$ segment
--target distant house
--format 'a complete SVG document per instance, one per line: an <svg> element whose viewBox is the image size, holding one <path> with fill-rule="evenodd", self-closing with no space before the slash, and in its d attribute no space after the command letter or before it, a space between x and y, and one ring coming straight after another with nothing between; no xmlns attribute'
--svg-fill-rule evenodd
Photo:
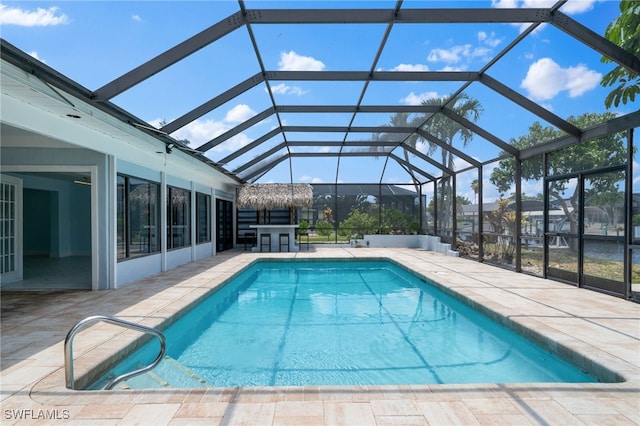
<svg viewBox="0 0 640 426"><path fill-rule="evenodd" d="M585 228L597 228L606 233L607 228L621 226L624 222L624 210L623 206L610 207L610 212L603 206L585 206L584 213ZM544 202L539 200L522 200L522 234L537 237L542 237L544 228ZM565 212L559 202L554 201L549 204L549 232L570 232L570 223ZM478 227L478 204L462 205L462 214L463 222L458 231L465 233L475 233ZM633 214L640 214L640 194L633 194ZM498 210L498 202L489 202L482 205L484 213ZM484 232L495 232L490 222L485 219L483 223ZM573 214L574 210L570 200L566 200L569 215ZM507 211L515 211L515 201L511 201L507 207Z"/></svg>

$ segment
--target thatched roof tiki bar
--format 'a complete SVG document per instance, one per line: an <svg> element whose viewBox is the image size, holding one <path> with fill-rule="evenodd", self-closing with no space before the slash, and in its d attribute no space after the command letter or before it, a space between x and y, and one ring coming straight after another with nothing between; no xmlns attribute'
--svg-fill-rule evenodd
<svg viewBox="0 0 640 426"><path fill-rule="evenodd" d="M239 188L237 199L238 208L252 208L258 210L287 209L292 208L305 207L310 208L313 204L313 190L311 185L307 184L273 184L246 184Z"/></svg>

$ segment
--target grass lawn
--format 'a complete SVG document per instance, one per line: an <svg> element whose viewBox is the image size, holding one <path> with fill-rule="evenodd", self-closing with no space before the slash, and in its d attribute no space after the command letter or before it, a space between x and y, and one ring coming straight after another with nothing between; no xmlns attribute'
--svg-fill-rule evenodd
<svg viewBox="0 0 640 426"><path fill-rule="evenodd" d="M617 281L624 281L624 266L623 262L609 259L587 256L584 263L584 274L592 276L605 278ZM572 252L567 249L553 249L550 253L550 266L554 268L570 271L577 272L578 266L577 264L578 260L577 254ZM543 252L541 248L533 250L527 250L523 248L521 252L521 262L523 270L539 275L543 275ZM632 283L640 283L640 264L637 263L632 265ZM485 255L496 251L495 244L485 244Z"/></svg>

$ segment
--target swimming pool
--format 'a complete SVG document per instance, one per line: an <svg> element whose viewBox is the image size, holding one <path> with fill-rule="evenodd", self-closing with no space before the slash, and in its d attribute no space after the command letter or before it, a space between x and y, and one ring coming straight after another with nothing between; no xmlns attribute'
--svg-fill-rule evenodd
<svg viewBox="0 0 640 426"><path fill-rule="evenodd" d="M379 260L289 260L258 260L180 319L166 330L168 358L150 373L128 380L126 386L138 388L152 387L348 385L539 382L595 382L591 377L453 298L417 276L392 262ZM130 370L140 363L150 361L158 351L152 342L97 381L93 387L98 388L108 376Z"/></svg>

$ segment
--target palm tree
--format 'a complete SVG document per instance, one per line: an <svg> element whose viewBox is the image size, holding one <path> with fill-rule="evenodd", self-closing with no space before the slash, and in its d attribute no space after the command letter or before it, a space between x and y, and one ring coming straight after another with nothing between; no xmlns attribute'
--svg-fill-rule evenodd
<svg viewBox="0 0 640 426"><path fill-rule="evenodd" d="M471 189L473 190L474 194L474 204L477 204L477 197L479 188L479 184L478 179L474 179L471 183Z"/></svg>
<svg viewBox="0 0 640 426"><path fill-rule="evenodd" d="M415 128L420 127L427 132L443 141L448 145L452 146L456 137L460 137L465 148L473 137L473 132L455 121L440 113L432 115L419 115L412 118L412 114L400 112L391 116L388 124L382 127L408 127ZM462 92L453 99L448 95L425 100L421 103L426 106L448 106L455 113L471 121L476 121L483 111L483 107L478 100ZM423 138L416 133L412 133L403 143L416 150L419 143L429 143L428 155L432 155L438 150L439 146ZM441 158L443 166L454 169L454 157L447 149L442 148ZM397 134L385 133L376 133L373 138L377 140L391 140L398 137ZM405 161L409 162L409 151L404 150ZM414 178L414 174L410 171L412 178Z"/></svg>
<svg viewBox="0 0 640 426"><path fill-rule="evenodd" d="M414 125L439 139L449 146L453 146L454 140L459 137L462 141L465 148L473 138L473 132L440 112L432 115L417 117ZM476 121L481 115L483 108L479 101L463 92L452 98L448 95L425 100L421 103L426 106L435 106L448 107L455 113L471 121ZM429 147L429 155L435 154L440 147L441 151L442 165L454 171L454 155L445 147L441 147L427 140ZM450 179L442 179L442 198L439 211L446 212L450 209L455 199L450 187ZM446 227L451 218L446 215L447 220L441 222ZM421 136L416 142L426 142Z"/></svg>
<svg viewBox="0 0 640 426"><path fill-rule="evenodd" d="M441 113L414 116L410 113L401 112L391 116L388 124L382 127L410 127L415 129L419 127L425 131L441 140L451 147L457 137L461 138L465 148L473 137L473 132ZM481 115L483 108L478 100L464 93L461 93L453 98L449 95L423 100L422 105L429 106L448 107L455 113L471 121L476 121ZM414 132L404 140L403 144L416 150L419 143L429 143L428 156L436 153L439 146L427 140ZM452 170L454 169L454 158L451 152L444 147L441 153L442 165ZM453 201L453 197L448 179L443 179L442 197ZM399 134L387 133L377 133L373 136L373 140L396 140ZM419 184L412 169L407 170L417 188ZM441 203L438 210L446 211L450 203ZM411 163L408 149L404 149L404 157L407 162Z"/></svg>
<svg viewBox="0 0 640 426"><path fill-rule="evenodd" d="M392 128L394 127L399 128L403 127L410 128L416 128L415 118L412 118L410 113L399 112L392 115L389 122L381 127ZM399 143L402 142L405 137L404 135L396 133L383 133L375 133L372 138L373 141L391 141ZM414 148L415 148L419 137L416 133L412 133L404 142L406 144ZM416 177L412 169L407 169L415 186L419 185L419 181ZM407 162L410 163L409 154L408 150L404 150L404 157ZM377 152L385 151L385 150L375 146L370 149Z"/></svg>
<svg viewBox="0 0 640 426"><path fill-rule="evenodd" d="M465 148L473 137L473 132L450 118L443 114L436 114L429 117L423 116L417 118L415 125L421 125L422 129L446 143L448 145L452 146L456 137L460 137ZM448 106L455 113L471 121L477 121L483 111L483 107L478 100L464 93L461 93L453 99L447 95L437 98L431 98L423 101L422 104L426 106ZM442 164L450 169L454 169L454 159L452 153L444 148L442 148ZM433 154L438 150L438 145L429 142L429 154Z"/></svg>

